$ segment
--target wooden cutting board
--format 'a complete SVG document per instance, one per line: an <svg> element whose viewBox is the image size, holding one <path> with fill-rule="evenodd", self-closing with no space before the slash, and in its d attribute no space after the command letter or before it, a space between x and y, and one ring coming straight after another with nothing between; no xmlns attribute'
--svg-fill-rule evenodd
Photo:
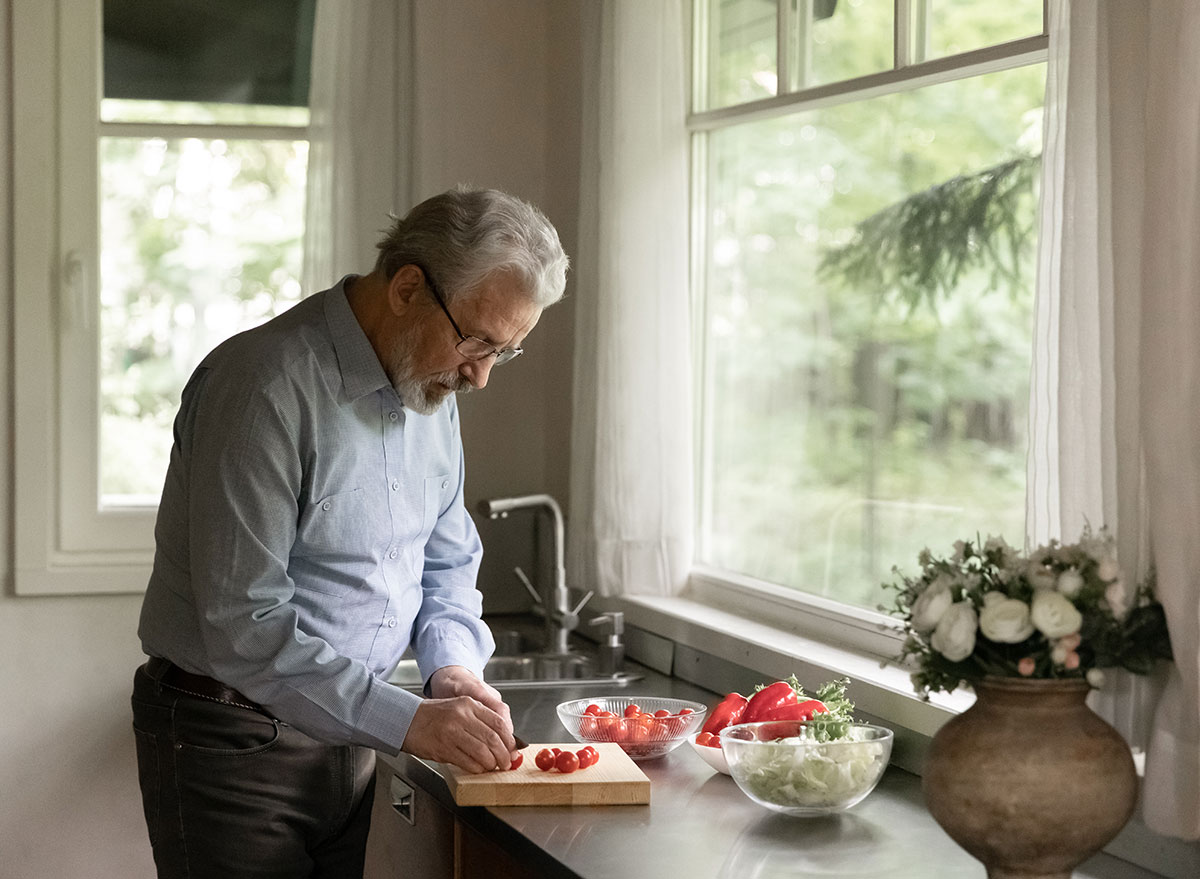
<svg viewBox="0 0 1200 879"><path fill-rule="evenodd" d="M572 773L539 770L533 758L544 747L576 751L584 746L578 743L553 743L549 744L531 744L522 751L524 758L522 765L516 769L477 774L471 774L452 765L442 764L443 774L455 802L462 806L584 805L649 804L650 800L650 780L617 743L594 743L601 759L595 764Z"/></svg>

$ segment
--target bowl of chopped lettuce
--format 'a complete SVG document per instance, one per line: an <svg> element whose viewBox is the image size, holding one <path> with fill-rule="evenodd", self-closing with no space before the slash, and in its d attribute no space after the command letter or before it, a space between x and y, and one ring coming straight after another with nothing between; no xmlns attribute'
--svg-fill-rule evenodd
<svg viewBox="0 0 1200 879"><path fill-rule="evenodd" d="M731 725L720 731L721 749L728 763L730 773L739 788L753 801L769 809L792 815L823 815L845 810L861 801L875 788L888 764L893 742L893 731L876 725L851 721L826 722L779 720Z"/></svg>

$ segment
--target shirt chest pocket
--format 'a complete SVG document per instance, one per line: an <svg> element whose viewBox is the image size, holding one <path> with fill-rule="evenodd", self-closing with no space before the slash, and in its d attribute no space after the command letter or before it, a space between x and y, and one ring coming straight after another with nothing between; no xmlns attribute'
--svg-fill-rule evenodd
<svg viewBox="0 0 1200 879"><path fill-rule="evenodd" d="M367 509L366 494L362 488L351 490L330 495L309 504L302 512L297 529L296 548L302 556L314 559L350 559L365 555L366 546L363 540L372 532L371 519Z"/></svg>

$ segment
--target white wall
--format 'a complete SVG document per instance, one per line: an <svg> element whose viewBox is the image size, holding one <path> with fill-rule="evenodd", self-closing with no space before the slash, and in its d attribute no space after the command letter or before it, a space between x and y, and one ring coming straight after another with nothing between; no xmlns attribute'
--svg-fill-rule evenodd
<svg viewBox="0 0 1200 879"><path fill-rule="evenodd" d="M0 705L0 876L10 879L68 879L72 877L138 879L154 876L137 790L128 700L133 670L142 659L135 632L140 596L18 598L13 594L11 536L0 542ZM562 232L569 253L574 250L578 141L578 0L416 0L418 148L414 160L415 195L426 196L462 180L507 189L541 205ZM503 369L486 391L462 400L470 499L501 493L550 490L565 501L572 317L569 302L549 310L528 343L529 354ZM12 497L12 314L10 181L9 2L0 12L0 209L0 380L9 402L0 415L0 531L9 536L22 504ZM489 569L505 571L528 557L532 526L509 519L502 531L485 533ZM520 596L484 583L489 610L521 606Z"/></svg>

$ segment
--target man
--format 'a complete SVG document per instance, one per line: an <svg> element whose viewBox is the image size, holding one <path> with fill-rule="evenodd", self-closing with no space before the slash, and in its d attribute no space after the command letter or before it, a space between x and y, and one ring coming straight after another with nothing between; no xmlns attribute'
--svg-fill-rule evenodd
<svg viewBox="0 0 1200 879"><path fill-rule="evenodd" d="M463 502L463 460L454 392L485 387L491 368L516 356L544 308L562 296L567 262L554 228L536 208L500 192L457 189L425 201L390 228L370 275L348 277L264 325L225 341L204 359L183 391L156 529L156 554L138 631L149 660L136 674L132 709L145 813L159 877L343 877L361 874L373 785L374 748L452 763L472 772L506 769L517 753L507 706L480 675L495 643L481 618L482 600L475 583L482 547ZM387 684L387 676L410 646L426 679L427 700Z"/></svg>

